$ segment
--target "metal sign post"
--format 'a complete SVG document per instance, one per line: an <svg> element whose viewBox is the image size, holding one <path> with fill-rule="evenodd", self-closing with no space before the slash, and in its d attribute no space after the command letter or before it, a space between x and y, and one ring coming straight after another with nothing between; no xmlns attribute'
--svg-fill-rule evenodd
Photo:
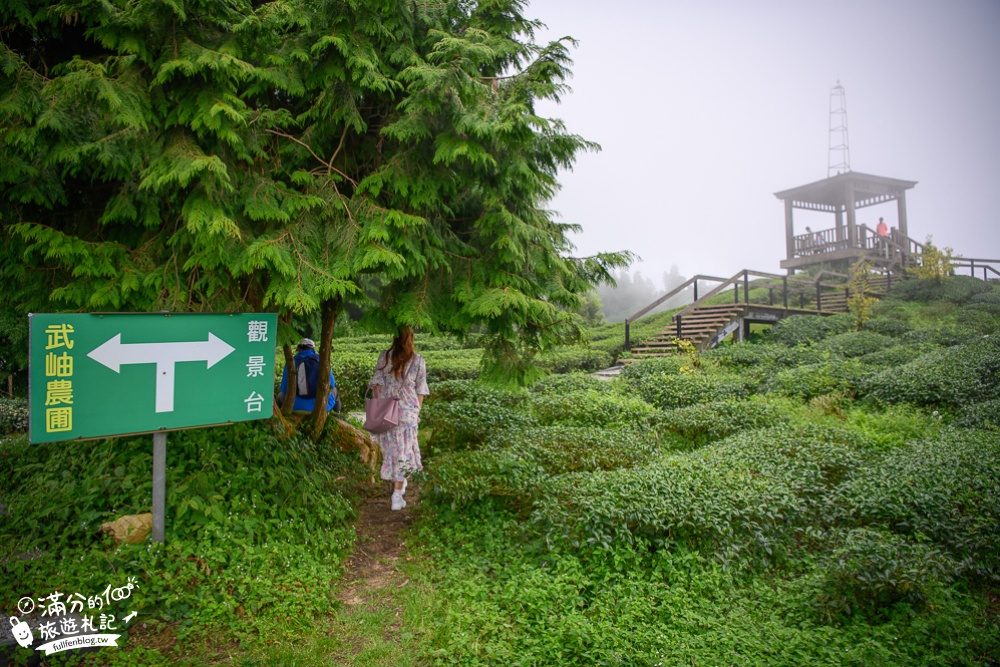
<svg viewBox="0 0 1000 667"><path fill-rule="evenodd" d="M165 515L166 431L268 418L272 415L277 316L273 314L112 314L29 314L29 441L35 443L153 433L153 541L164 541Z"/></svg>
<svg viewBox="0 0 1000 667"><path fill-rule="evenodd" d="M165 485L166 463L166 443L167 437L166 432L158 432L153 434L153 477L152 500L152 542L164 542L165 528Z"/></svg>

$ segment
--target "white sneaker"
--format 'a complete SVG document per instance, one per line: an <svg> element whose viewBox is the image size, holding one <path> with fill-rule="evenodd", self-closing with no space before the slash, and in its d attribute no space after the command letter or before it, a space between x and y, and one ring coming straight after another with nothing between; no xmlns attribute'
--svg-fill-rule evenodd
<svg viewBox="0 0 1000 667"><path fill-rule="evenodd" d="M405 495L406 490L407 486L407 480L404 476L404 480L402 482L402 486L399 492L401 496L402 495Z"/></svg>
<svg viewBox="0 0 1000 667"><path fill-rule="evenodd" d="M391 499L391 510L395 511L398 510L402 510L406 505L406 503L402 496L399 492L393 492Z"/></svg>

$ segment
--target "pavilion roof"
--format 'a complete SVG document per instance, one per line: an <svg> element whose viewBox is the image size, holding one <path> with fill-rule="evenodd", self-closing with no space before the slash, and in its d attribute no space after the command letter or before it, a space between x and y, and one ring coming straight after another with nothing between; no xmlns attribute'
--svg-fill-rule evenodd
<svg viewBox="0 0 1000 667"><path fill-rule="evenodd" d="M811 204L810 208L828 209L833 210L847 204L849 186L853 185L855 208L877 204L902 195L906 190L914 187L917 182L848 171L819 181L774 193L776 197L782 200L792 200L797 203Z"/></svg>

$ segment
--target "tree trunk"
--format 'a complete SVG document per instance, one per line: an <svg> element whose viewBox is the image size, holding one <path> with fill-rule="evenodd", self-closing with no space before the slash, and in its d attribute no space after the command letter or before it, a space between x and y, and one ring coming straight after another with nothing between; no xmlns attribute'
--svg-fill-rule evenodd
<svg viewBox="0 0 1000 667"><path fill-rule="evenodd" d="M288 343L282 346L285 365L285 369L286 385L284 401L281 407L281 413L286 419L292 415L296 392L294 388L296 386L295 379L294 358L291 347Z"/></svg>
<svg viewBox="0 0 1000 667"><path fill-rule="evenodd" d="M340 306L340 296L325 300L321 303L321 335L319 344L319 378L315 406L312 414L313 420L313 430L312 439L318 442L328 417L327 404L330 391L330 363L333 331Z"/></svg>

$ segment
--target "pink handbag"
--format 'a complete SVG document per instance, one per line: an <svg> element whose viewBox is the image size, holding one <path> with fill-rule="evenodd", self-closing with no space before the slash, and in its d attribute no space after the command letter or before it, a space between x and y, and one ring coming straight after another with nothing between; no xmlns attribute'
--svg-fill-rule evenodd
<svg viewBox="0 0 1000 667"><path fill-rule="evenodd" d="M401 410L398 398L377 398L367 396L371 391L371 386L366 393L365 406L365 422L363 428L374 434L383 433L398 425L401 415Z"/></svg>

